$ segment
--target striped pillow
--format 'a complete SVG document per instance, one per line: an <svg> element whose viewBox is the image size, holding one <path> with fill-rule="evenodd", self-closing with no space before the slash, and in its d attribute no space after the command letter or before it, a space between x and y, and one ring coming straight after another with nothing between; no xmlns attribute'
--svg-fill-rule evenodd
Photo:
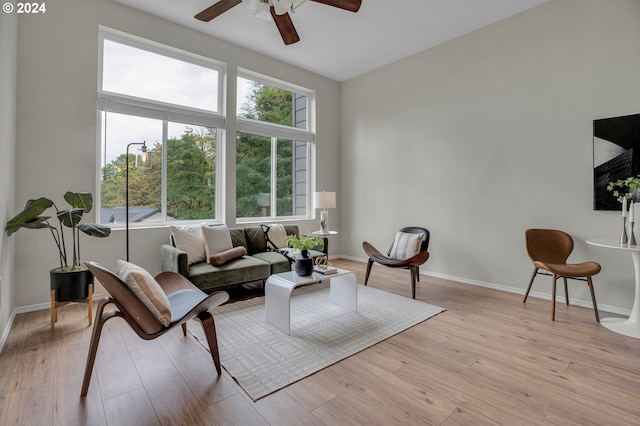
<svg viewBox="0 0 640 426"><path fill-rule="evenodd" d="M396 259L407 259L412 257L419 253L422 240L424 234L418 234L401 232L397 232L390 254L390 257Z"/></svg>
<svg viewBox="0 0 640 426"><path fill-rule="evenodd" d="M164 292L153 276L148 272L142 268L134 264L118 259L117 264L116 274L138 298L153 314L164 327L168 326L171 321L171 312L169 300Z"/></svg>

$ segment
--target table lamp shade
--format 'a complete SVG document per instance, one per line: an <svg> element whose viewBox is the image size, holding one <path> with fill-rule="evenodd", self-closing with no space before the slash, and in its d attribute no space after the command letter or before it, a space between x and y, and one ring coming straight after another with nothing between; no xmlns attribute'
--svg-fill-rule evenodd
<svg viewBox="0 0 640 426"><path fill-rule="evenodd" d="M328 192L322 191L324 192L314 192L314 208L319 208L323 209L334 208L336 207L336 192Z"/></svg>

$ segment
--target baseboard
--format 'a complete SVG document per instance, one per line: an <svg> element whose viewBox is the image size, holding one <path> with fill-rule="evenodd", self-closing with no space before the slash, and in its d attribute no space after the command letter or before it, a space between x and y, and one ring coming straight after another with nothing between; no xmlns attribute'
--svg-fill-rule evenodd
<svg viewBox="0 0 640 426"><path fill-rule="evenodd" d="M37 311L50 309L50 302L30 305L14 308L7 324L4 330L0 339L0 354L3 349L9 334L11 328L17 314L27 313ZM101 293L99 294L93 294L93 301L99 300L108 295L107 293Z"/></svg>
<svg viewBox="0 0 640 426"><path fill-rule="evenodd" d="M15 318L16 314L16 310L14 309L11 314L8 322L0 338L0 355L8 338L9 333Z"/></svg>
<svg viewBox="0 0 640 426"><path fill-rule="evenodd" d="M524 295L525 289L481 281L462 277L453 276L436 272L426 271L421 269L420 274L426 276L430 276L436 278L444 279L471 285L483 287L516 294ZM631 310L614 306L598 304L598 310L605 312L617 314L625 316L630 316ZM592 309L591 301L587 301L576 299L569 297L570 305L573 305ZM551 295L547 293L531 291L528 296L538 298L545 300L551 300ZM333 259L341 258L363 263L367 262L368 258L359 258L351 256L341 255L335 255Z"/></svg>

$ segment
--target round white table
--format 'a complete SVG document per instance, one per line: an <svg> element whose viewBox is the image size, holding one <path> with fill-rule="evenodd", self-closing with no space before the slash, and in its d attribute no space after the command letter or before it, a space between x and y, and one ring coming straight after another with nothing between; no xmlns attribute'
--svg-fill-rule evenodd
<svg viewBox="0 0 640 426"><path fill-rule="evenodd" d="M601 324L612 331L631 337L640 339L640 245L621 244L616 239L592 239L586 241L589 245L630 252L633 261L635 272L635 295L631 313L629 319L619 318L605 318L601 319Z"/></svg>

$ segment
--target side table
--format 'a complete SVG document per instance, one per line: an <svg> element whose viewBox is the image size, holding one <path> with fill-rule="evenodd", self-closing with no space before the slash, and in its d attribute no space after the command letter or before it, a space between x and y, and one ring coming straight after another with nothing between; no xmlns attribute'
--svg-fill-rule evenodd
<svg viewBox="0 0 640 426"><path fill-rule="evenodd" d="M327 255L328 257L329 253L329 238L327 238L331 235L337 235L339 231L329 231L323 232L322 230L318 230L311 233L312 235L317 237L322 238L324 245L324 251Z"/></svg>
<svg viewBox="0 0 640 426"><path fill-rule="evenodd" d="M611 239L594 239L585 241L591 245L611 249L629 252L633 261L635 273L635 295L631 313L629 319L619 318L602 318L600 322L605 327L613 331L633 338L640 339L640 245L621 244L617 240Z"/></svg>

